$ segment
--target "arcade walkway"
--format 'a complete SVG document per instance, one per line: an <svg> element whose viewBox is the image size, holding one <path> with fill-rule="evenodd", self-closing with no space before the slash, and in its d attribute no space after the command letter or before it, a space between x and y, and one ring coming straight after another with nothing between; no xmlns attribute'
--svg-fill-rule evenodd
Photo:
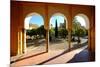
<svg viewBox="0 0 100 67"><path fill-rule="evenodd" d="M66 63L70 63L83 62L88 62L89 60L89 53L87 49L84 49L84 50L77 54L69 61Z"/></svg>
<svg viewBox="0 0 100 67"><path fill-rule="evenodd" d="M24 65L26 66L27 64L28 66L33 65L48 64L57 64L61 63L62 64L76 62L82 62L89 61L88 58L89 60L88 56L89 58L89 53L86 48L88 47L86 46L79 48L71 51L69 52L62 50L54 51L50 51L47 53L41 53L40 55L34 56L29 57L21 60L19 60L15 62L11 63L11 67L25 66Z"/></svg>

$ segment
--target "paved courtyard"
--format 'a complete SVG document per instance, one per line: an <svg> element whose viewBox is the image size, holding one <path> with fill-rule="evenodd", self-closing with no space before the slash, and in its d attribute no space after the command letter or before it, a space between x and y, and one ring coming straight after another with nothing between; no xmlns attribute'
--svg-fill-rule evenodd
<svg viewBox="0 0 100 67"><path fill-rule="evenodd" d="M71 60L74 56L82 51L88 47L87 45L77 49L73 50L69 52L68 51L68 47L67 43L68 45L67 41L65 46L65 43L55 44L50 45L49 47L49 51L47 54L45 51L45 47L44 46L40 46L33 49L35 50L32 50L29 52L25 54L17 56L11 58L11 67L26 66L27 65L31 66L29 65L45 64L57 64L62 63L62 64L67 62ZM83 43L87 41L88 40L84 39L82 41ZM74 42L73 45L75 44ZM30 48L32 48L31 46Z"/></svg>

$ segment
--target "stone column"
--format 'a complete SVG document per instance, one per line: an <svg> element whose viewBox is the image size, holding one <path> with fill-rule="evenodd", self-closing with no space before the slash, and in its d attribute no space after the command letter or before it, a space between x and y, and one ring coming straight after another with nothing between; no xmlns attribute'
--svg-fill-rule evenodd
<svg viewBox="0 0 100 67"><path fill-rule="evenodd" d="M48 52L49 48L49 25L48 12L48 6L49 5L45 4L45 23L46 35L46 52Z"/></svg>
<svg viewBox="0 0 100 67"><path fill-rule="evenodd" d="M24 45L23 43L24 47L23 50L25 54L27 52L26 45L26 29L24 29Z"/></svg>
<svg viewBox="0 0 100 67"><path fill-rule="evenodd" d="M70 5L69 10L69 12L68 21L69 19L68 24L68 40L69 48L69 52L71 49L71 36L72 24L72 7Z"/></svg>
<svg viewBox="0 0 100 67"><path fill-rule="evenodd" d="M90 8L92 9L91 12L91 21L90 24L91 26L90 29L91 27L90 34L91 39L90 43L91 41L90 48L90 61L95 61L95 7Z"/></svg>
<svg viewBox="0 0 100 67"><path fill-rule="evenodd" d="M90 32L91 34L90 29L91 31L90 26L90 22L89 24L88 35L88 50L91 51L91 35Z"/></svg>
<svg viewBox="0 0 100 67"><path fill-rule="evenodd" d="M71 48L71 32L69 28L68 33L68 41L69 47L68 45L69 49L68 48L69 52Z"/></svg>
<svg viewBox="0 0 100 67"><path fill-rule="evenodd" d="M18 34L18 55L22 54L22 31L19 31Z"/></svg>

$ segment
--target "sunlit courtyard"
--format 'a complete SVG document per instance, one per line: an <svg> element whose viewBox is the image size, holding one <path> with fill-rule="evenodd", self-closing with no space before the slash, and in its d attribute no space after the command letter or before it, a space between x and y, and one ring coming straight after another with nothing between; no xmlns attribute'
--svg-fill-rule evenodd
<svg viewBox="0 0 100 67"><path fill-rule="evenodd" d="M11 16L11 60L10 62L12 67L24 66L31 65L52 64L62 64L80 62L85 62L94 61L95 59L95 33L94 10L93 6L74 5L66 4L49 3L27 2L20 2L12 1L11 10L12 11Z"/></svg>

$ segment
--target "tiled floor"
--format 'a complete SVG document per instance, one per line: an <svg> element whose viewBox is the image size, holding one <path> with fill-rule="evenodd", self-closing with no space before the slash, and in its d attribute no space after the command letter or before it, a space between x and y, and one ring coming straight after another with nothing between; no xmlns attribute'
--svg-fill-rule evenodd
<svg viewBox="0 0 100 67"><path fill-rule="evenodd" d="M42 64L53 64L54 63L54 64L63 64L71 60L72 58L74 58L75 55L79 54L79 56L82 51L84 51L85 48L87 47L86 45L85 47L74 50L73 51L69 52L68 53L66 52L62 54L61 56L58 57L51 60ZM83 59L88 56L87 55L85 57L83 57ZM76 59L77 61L81 59ZM86 53L87 54L87 53ZM81 54L82 55L82 54ZM83 60L84 61L84 60Z"/></svg>
<svg viewBox="0 0 100 67"><path fill-rule="evenodd" d="M58 50L56 51L52 50L47 53L45 53L35 56L32 57L32 56L26 59L20 60L11 64L11 67L15 67L24 66L28 65L28 66L32 65L43 64L57 64L62 63L63 64L70 61L72 59L76 57L77 56L76 60L78 60L82 59L82 61L89 61L84 59L84 58L88 59L87 55L88 56L87 52L88 53L89 52L83 50L87 48L87 46L83 46L85 47L79 48L78 49L68 52L64 50ZM78 58L79 57L81 58Z"/></svg>

